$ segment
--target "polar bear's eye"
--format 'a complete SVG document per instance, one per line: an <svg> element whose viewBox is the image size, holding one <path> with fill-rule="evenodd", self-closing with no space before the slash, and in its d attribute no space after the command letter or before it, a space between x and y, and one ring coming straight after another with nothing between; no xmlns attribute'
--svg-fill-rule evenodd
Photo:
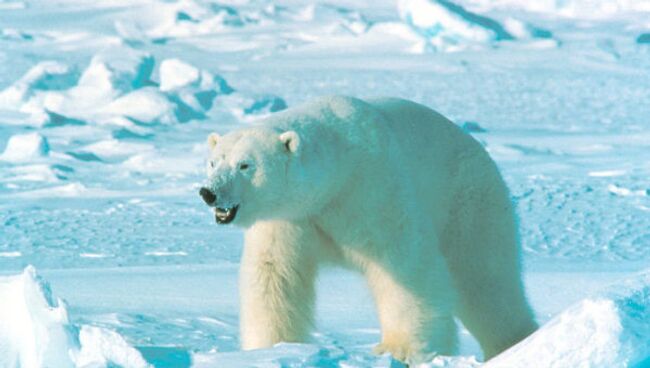
<svg viewBox="0 0 650 368"><path fill-rule="evenodd" d="M239 169L242 171L247 170L249 168L249 164L245 163L241 163L239 166Z"/></svg>
<svg viewBox="0 0 650 368"><path fill-rule="evenodd" d="M215 166L215 162L212 160L210 160L209 163L210 168L214 168Z"/></svg>

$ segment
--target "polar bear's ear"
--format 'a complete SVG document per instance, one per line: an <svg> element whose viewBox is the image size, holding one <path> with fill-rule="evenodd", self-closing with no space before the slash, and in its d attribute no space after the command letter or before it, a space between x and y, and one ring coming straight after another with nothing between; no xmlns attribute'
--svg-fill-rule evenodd
<svg viewBox="0 0 650 368"><path fill-rule="evenodd" d="M300 138L298 134L294 131L288 131L283 133L279 136L279 137L281 141L284 145L287 150L288 151L294 153L297 151L300 145Z"/></svg>
<svg viewBox="0 0 650 368"><path fill-rule="evenodd" d="M211 133L208 137L207 141L210 149L214 149L220 137L217 133Z"/></svg>

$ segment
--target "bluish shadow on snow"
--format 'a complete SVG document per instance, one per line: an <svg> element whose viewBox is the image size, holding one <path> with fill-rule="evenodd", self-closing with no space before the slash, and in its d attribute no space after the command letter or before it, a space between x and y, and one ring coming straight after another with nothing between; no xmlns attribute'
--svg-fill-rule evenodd
<svg viewBox="0 0 650 368"><path fill-rule="evenodd" d="M643 33L637 37L636 42L639 44L650 44L650 33Z"/></svg>
<svg viewBox="0 0 650 368"><path fill-rule="evenodd" d="M140 352L145 360L156 368L183 368L190 367L192 363L190 354L185 349L174 347L136 347Z"/></svg>
<svg viewBox="0 0 650 368"><path fill-rule="evenodd" d="M45 110L47 117L47 121L44 125L44 127L57 127L67 125L74 125L79 126L86 125L86 122L80 119L73 118L62 115L51 111Z"/></svg>
<svg viewBox="0 0 650 368"><path fill-rule="evenodd" d="M438 3L453 13L456 14L470 23L478 25L493 32L496 40L511 40L515 38L504 29L500 23L490 18L468 11L463 7L447 0L437 0Z"/></svg>
<svg viewBox="0 0 650 368"><path fill-rule="evenodd" d="M126 128L121 128L112 132L111 136L115 139L131 139L146 140L151 139L154 135L151 133L138 133Z"/></svg>

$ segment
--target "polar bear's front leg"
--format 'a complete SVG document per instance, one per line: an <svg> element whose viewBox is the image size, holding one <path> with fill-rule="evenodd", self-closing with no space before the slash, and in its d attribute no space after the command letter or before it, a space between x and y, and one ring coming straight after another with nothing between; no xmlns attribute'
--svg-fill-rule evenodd
<svg viewBox="0 0 650 368"><path fill-rule="evenodd" d="M382 342L375 347L374 352L379 354L390 353L396 359L409 363L419 363L431 359L435 354L448 355L455 354L457 347L457 328L453 316L453 294L447 281L445 269L435 272L435 265L423 274L412 273L408 275L403 275L387 270L385 266L370 264L367 269L367 277L375 299L382 332Z"/></svg>
<svg viewBox="0 0 650 368"><path fill-rule="evenodd" d="M307 340L309 331L313 324L313 314L315 294L314 286L317 268L318 236L308 225L302 226L285 222L273 221L271 222L258 222L246 232L244 252L241 266L240 283L240 301L241 305L240 322L241 346L244 350L269 347L279 342L302 342Z"/></svg>

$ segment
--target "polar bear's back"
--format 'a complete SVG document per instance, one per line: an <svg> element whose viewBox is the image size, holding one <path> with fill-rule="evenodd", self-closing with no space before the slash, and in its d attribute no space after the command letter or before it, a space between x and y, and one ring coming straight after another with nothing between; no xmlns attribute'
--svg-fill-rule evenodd
<svg viewBox="0 0 650 368"><path fill-rule="evenodd" d="M390 158L393 166L398 166L407 170L405 174L413 180L420 200L427 201L432 213L440 214L440 207L459 205L451 202L458 190L473 190L477 192L484 192L486 186L503 186L496 166L480 143L442 115L427 107L410 101L393 98L367 99L369 104L379 111L385 118L385 122L382 123L396 142L395 152Z"/></svg>
<svg viewBox="0 0 650 368"><path fill-rule="evenodd" d="M461 151L481 151L482 149L473 139L465 134L454 124L442 115L427 107L410 101L396 98L367 99L367 102L381 113L386 119L384 123L390 134L397 142L403 154L418 165L422 164L433 165L437 162L444 163L444 166L449 166L449 162Z"/></svg>

